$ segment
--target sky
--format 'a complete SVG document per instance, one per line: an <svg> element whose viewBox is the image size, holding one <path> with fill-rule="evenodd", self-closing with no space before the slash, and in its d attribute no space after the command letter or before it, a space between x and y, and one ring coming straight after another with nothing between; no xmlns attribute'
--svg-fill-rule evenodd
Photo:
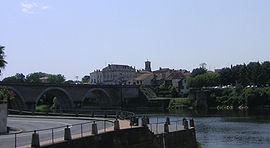
<svg viewBox="0 0 270 148"><path fill-rule="evenodd" d="M208 69L212 70L238 64L248 63L252 61L261 62L270 60L270 0L75 0L0 0L0 45L5 46L6 59L8 63L0 78L0 79L20 73L25 75L35 72L44 72L54 74L62 74L68 79L76 80L76 76L82 77L97 69L101 69L110 64L122 64L134 66L138 69L144 69L144 63L147 59L151 61L152 71L164 67L175 69L186 69L191 71L202 63L206 63Z"/></svg>

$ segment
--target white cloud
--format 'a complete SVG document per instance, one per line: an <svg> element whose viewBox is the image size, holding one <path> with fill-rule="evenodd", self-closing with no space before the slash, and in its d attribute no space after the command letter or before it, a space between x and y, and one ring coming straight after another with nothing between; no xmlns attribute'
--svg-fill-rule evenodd
<svg viewBox="0 0 270 148"><path fill-rule="evenodd" d="M49 9L49 6L41 6L37 3L35 2L27 3L21 2L22 12L29 14L32 14L37 12L41 10L44 10Z"/></svg>
<svg viewBox="0 0 270 148"><path fill-rule="evenodd" d="M42 6L41 9L44 10L49 9L49 7L47 6Z"/></svg>

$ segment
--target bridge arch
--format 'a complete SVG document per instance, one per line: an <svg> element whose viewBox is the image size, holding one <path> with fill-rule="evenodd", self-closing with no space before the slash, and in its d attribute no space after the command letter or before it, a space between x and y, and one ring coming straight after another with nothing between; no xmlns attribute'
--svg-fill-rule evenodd
<svg viewBox="0 0 270 148"><path fill-rule="evenodd" d="M86 94L83 97L81 101L82 102L82 106L93 105L98 106L96 107L100 107L103 106L101 107L111 106L112 104L112 99L106 90L105 90L101 88L93 88L89 90L88 90Z"/></svg>
<svg viewBox="0 0 270 148"><path fill-rule="evenodd" d="M13 109L17 109L21 110L24 109L26 104L25 103L25 99L21 93L21 92L16 89L16 88L9 86L5 87L9 90L13 91L16 95L14 100L12 100L11 104L10 102L10 107Z"/></svg>
<svg viewBox="0 0 270 148"><path fill-rule="evenodd" d="M58 97L57 99L59 102L60 108L63 110L71 110L73 107L73 100L71 96L68 91L62 88L58 87L50 87L45 89L39 94L40 95L36 98L35 102L35 106L37 106L42 96L47 93L50 92L56 93L57 91L56 97Z"/></svg>

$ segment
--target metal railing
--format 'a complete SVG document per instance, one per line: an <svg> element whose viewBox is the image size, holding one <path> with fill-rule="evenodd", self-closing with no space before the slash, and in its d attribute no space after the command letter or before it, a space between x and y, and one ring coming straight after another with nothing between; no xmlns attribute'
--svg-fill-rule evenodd
<svg viewBox="0 0 270 148"><path fill-rule="evenodd" d="M21 133L15 133L7 135L9 137L14 136L14 145L9 145L5 147L14 147L30 145L32 144L32 137L34 133L39 134L40 142L43 143L50 144L60 140L64 140L64 133L65 135L64 129L66 128L70 128L71 134L71 136L76 137L81 137L92 134L92 124L97 124L97 129L99 129L99 133L109 132L107 131L109 130L105 128L112 127L113 125L113 121L107 120L94 120L92 121L87 122L72 124L70 124L62 126L50 128L41 129L29 131L25 131Z"/></svg>
<svg viewBox="0 0 270 148"><path fill-rule="evenodd" d="M8 109L9 113L12 114L16 114L35 115L41 115L60 116L71 116L90 117L95 117L112 118L129 119L130 117L135 116L135 113L127 111L115 110L89 110L85 109L71 110L66 109L64 110L56 110L52 111L48 110L43 112L26 110L20 110Z"/></svg>
<svg viewBox="0 0 270 148"><path fill-rule="evenodd" d="M141 119L141 123L139 123L143 126L147 126L152 133L156 134L160 134L168 132L172 132L182 130L186 130L190 128L194 128L194 122L193 118L187 119L188 118L176 119L171 121L169 117L163 118L159 118L158 116L153 118L154 117L150 118L153 120L148 120L150 119L146 116L142 116ZM188 124L188 119L189 121L190 124Z"/></svg>
<svg viewBox="0 0 270 148"><path fill-rule="evenodd" d="M34 133L39 135L41 143L45 141L47 143L45 144L53 143L58 140L63 140L64 134L64 129L69 127L72 135L77 137L80 136L88 135L92 132L92 128L91 125L95 123L96 125L97 123L97 129L99 129L99 131L99 133L108 132L107 126L108 127L112 127L114 122L109 120L87 119L92 121L80 123L72 124L68 124L63 126L48 128L29 131L24 131L20 133L12 133L6 136L8 136L11 140L10 136L14 136L14 145L10 145L6 147L15 147L28 145L32 144L32 137ZM70 110L65 113L64 110L58 110L55 112L48 112L50 111L44 112L28 111L8 109L9 113L14 114L32 115L55 116L65 116L88 117L98 117L109 118L124 119L128 119L131 117L135 116L135 113L126 111L112 110L82 110L85 112L90 112L90 114L84 113L79 112L78 110L74 111L75 110ZM103 131L100 130L101 129L103 129Z"/></svg>

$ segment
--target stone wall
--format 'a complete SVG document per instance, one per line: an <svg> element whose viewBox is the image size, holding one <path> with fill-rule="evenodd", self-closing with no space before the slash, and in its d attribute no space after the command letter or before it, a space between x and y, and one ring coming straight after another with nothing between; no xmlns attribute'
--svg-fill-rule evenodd
<svg viewBox="0 0 270 148"><path fill-rule="evenodd" d="M76 147L85 148L163 148L164 140L165 142L166 148L197 148L196 141L195 130L193 129L186 130L158 135L154 135L148 128L142 127L137 127L139 128L126 129L104 133L96 135L83 137L82 138L74 139L70 141L66 141L48 145L46 146L42 146L42 148L78 148Z"/></svg>
<svg viewBox="0 0 270 148"><path fill-rule="evenodd" d="M197 146L195 130L193 127L192 129L184 130L173 132L168 133L164 134L160 134L156 136L158 140L159 144L159 148L163 148L164 144L166 148L196 148Z"/></svg>
<svg viewBox="0 0 270 148"><path fill-rule="evenodd" d="M0 104L0 133L6 133L7 131L7 104Z"/></svg>
<svg viewBox="0 0 270 148"><path fill-rule="evenodd" d="M207 93L199 89L192 89L194 90L190 90L189 95L190 102L191 101L193 102L197 101L197 106L195 107L203 108L207 109L208 107L207 100L208 96Z"/></svg>

